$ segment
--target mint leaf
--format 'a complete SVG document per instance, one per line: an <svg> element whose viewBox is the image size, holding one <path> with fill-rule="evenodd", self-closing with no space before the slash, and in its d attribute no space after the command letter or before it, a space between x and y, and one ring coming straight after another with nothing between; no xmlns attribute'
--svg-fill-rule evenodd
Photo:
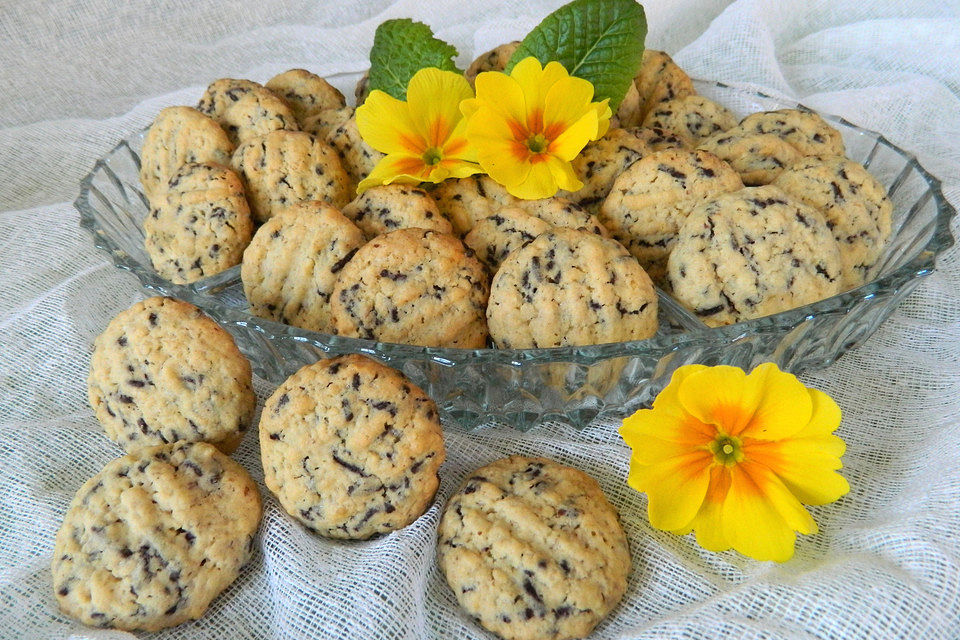
<svg viewBox="0 0 960 640"><path fill-rule="evenodd" d="M430 67L459 72L453 61L458 54L457 49L445 42L436 38L429 26L405 18L385 21L377 29L370 55L369 90L379 89L400 100L405 100L409 80L422 68Z"/></svg>
<svg viewBox="0 0 960 640"><path fill-rule="evenodd" d="M511 58L506 67L508 73L517 62L531 56L535 57L544 65L553 60L560 62L570 74L591 82L595 89L595 102L609 97L611 109L616 112L640 66L647 28L643 7L634 0L575 0L550 14L532 31L528 34Z"/></svg>

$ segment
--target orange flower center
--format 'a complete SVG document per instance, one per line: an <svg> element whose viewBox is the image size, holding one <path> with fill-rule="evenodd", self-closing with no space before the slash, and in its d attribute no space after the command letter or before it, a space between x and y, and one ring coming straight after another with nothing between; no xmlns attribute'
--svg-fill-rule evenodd
<svg viewBox="0 0 960 640"><path fill-rule="evenodd" d="M709 450L713 453L715 461L719 464L726 466L732 466L742 461L744 457L741 441L739 437L719 434L708 446Z"/></svg>

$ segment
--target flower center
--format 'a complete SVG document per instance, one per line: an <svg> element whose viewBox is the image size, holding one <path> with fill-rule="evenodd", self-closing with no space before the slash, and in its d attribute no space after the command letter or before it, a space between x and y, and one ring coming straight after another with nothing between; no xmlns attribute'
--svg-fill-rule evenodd
<svg viewBox="0 0 960 640"><path fill-rule="evenodd" d="M549 144L547 138L541 133L539 133L529 137L526 141L526 145L531 152L531 153L536 154L543 153Z"/></svg>
<svg viewBox="0 0 960 640"><path fill-rule="evenodd" d="M742 460L744 456L742 451L740 439L734 436L720 435L710 443L709 447L714 456L716 462L728 466L734 465Z"/></svg>
<svg viewBox="0 0 960 640"><path fill-rule="evenodd" d="M442 159L442 154L440 149L436 147L429 148L423 153L422 158L424 162L427 166L433 166L439 163Z"/></svg>

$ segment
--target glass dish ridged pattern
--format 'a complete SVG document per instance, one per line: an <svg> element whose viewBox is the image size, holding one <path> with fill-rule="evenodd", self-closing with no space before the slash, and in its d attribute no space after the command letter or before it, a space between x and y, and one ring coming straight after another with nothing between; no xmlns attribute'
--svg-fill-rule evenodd
<svg viewBox="0 0 960 640"><path fill-rule="evenodd" d="M868 284L810 305L725 327L711 329L661 291L658 335L648 340L581 347L524 350L427 348L328 335L288 326L251 315L244 297L238 266L190 285L175 285L157 275L145 253L142 222L149 210L138 179L140 146L145 132L131 135L100 160L81 182L81 191L75 205L96 246L110 255L116 267L134 272L147 292L179 298L199 306L232 333L258 375L277 384L304 365L325 357L354 352L364 353L405 372L435 399L445 416L469 428L494 419L525 430L543 421L558 420L582 427L595 419L615 419L628 415L652 399L679 366L690 363L727 364L748 368L769 360L790 373L825 367L870 336L910 291L934 269L936 256L954 243L948 225L956 212L941 194L940 182L921 167L914 156L876 134L836 117L823 116L842 132L849 157L865 165L887 188L894 207L893 234ZM697 91L742 116L757 111L804 107L722 84L697 81Z"/></svg>

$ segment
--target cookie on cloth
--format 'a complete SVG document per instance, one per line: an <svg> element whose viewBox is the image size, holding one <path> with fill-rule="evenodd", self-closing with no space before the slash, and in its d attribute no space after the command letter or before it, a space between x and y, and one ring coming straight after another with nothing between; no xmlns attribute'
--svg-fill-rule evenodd
<svg viewBox="0 0 960 640"><path fill-rule="evenodd" d="M478 348L485 346L488 334L484 312L488 296L488 277L483 266L456 237L430 230L413 228L398 230L375 238L362 247L340 273L331 298L332 311L337 334L380 341L424 346Z"/></svg>
<svg viewBox="0 0 960 640"><path fill-rule="evenodd" d="M146 134L141 151L140 179L145 195L152 206L157 198L162 196L168 182L185 163L212 163L229 165L234 146L218 123L192 107L175 106L163 109L157 116Z"/></svg>
<svg viewBox="0 0 960 640"><path fill-rule="evenodd" d="M840 248L821 213L771 185L720 194L695 207L680 229L676 244L668 260L668 276L675 297L710 327L726 325L783 311L830 297L841 290L843 264Z"/></svg>
<svg viewBox="0 0 960 640"><path fill-rule="evenodd" d="M248 141L237 148L232 158L232 165L242 177L251 211L258 222L265 222L283 208L301 201L323 200L340 209L351 200L351 182L335 151L307 132L274 131L266 135Z"/></svg>
<svg viewBox="0 0 960 640"><path fill-rule="evenodd" d="M252 314L310 330L332 333L333 327L330 306L330 297L340 272L365 242L363 232L335 208L321 201L306 201L285 208L260 227L243 256L241 273L244 291Z"/></svg>
<svg viewBox="0 0 960 640"><path fill-rule="evenodd" d="M213 599L236 579L242 566L249 560L261 515L261 503L256 483L240 465L207 443L180 443L142 449L110 462L78 490L57 533L52 564L53 589L61 611L87 625L128 630L155 631L201 617Z"/></svg>
<svg viewBox="0 0 960 640"><path fill-rule="evenodd" d="M650 279L635 258L618 242L581 230L555 228L542 234L524 247L508 255L493 279L487 313L490 334L497 346L503 348L546 348L573 345L589 345L650 338L657 330L657 297Z"/></svg>
<svg viewBox="0 0 960 640"><path fill-rule="evenodd" d="M455 232L461 236L466 235L478 221L492 215L500 208L518 203L519 199L509 194L505 188L487 175L477 175L464 178L446 180L430 193L437 202L439 210L452 224Z"/></svg>
<svg viewBox="0 0 960 640"><path fill-rule="evenodd" d="M738 124L736 116L723 106L703 96L697 95L690 95L659 103L648 113L643 123L643 127L650 127L672 132L687 140L690 147L694 147L705 139L734 127Z"/></svg>
<svg viewBox="0 0 960 640"><path fill-rule="evenodd" d="M547 459L510 456L473 471L446 505L438 530L437 562L460 606L487 629L508 640L562 640L585 637L617 605L625 593L631 561L627 540L616 512L595 480L578 470Z"/></svg>
<svg viewBox="0 0 960 640"><path fill-rule="evenodd" d="M743 185L737 173L725 162L705 151L667 150L653 153L632 165L618 177L600 212L600 220L616 240L626 247L656 283L664 285L667 259L675 243L680 227L688 214L700 201L717 194L741 189Z"/></svg>
<svg viewBox="0 0 960 640"><path fill-rule="evenodd" d="M692 82L688 75L665 52L647 49L643 52L642 62L634 81L640 97L638 115L639 122L643 122L647 116L659 103L695 94Z"/></svg>
<svg viewBox="0 0 960 640"><path fill-rule="evenodd" d="M220 124L233 144L237 145L276 130L299 131L299 126L296 117L285 101L266 88L251 81L226 78L215 81L209 86L197 107L200 111L210 116Z"/></svg>
<svg viewBox="0 0 960 640"><path fill-rule="evenodd" d="M416 520L430 504L439 485L438 471L446 456L442 432L435 403L400 372L361 355L354 354L321 361L302 368L278 387L264 405L259 428L265 483L288 513L322 536L360 540L399 529Z"/></svg>
<svg viewBox="0 0 960 640"><path fill-rule="evenodd" d="M189 283L221 272L239 263L252 235L253 223L241 180L233 170L222 164L184 164L170 180L168 188L157 200L143 223L146 250L156 271L172 282L180 284Z"/></svg>
<svg viewBox="0 0 960 640"><path fill-rule="evenodd" d="M153 297L136 304L116 316L95 340L88 380L89 402L108 436L129 452L153 446L181 441L207 441L228 454L236 449L252 419L255 405L250 364L240 352L229 333L191 304L170 298Z"/></svg>
<svg viewBox="0 0 960 640"><path fill-rule="evenodd" d="M465 76L472 86L475 82L476 78L479 73L490 71L503 71L513 54L520 45L520 41L514 41L508 43L502 44L480 55L472 62L464 73Z"/></svg>
<svg viewBox="0 0 960 640"><path fill-rule="evenodd" d="M847 289L861 285L866 281L870 270L879 258L891 233L892 225L892 205L883 186L860 164L842 156L811 156L800 159L782 172L772 184L798 200L822 212L840 247L843 266L842 288Z"/></svg>
<svg viewBox="0 0 960 640"><path fill-rule="evenodd" d="M368 239L402 228L415 228L429 229L448 234L452 233L452 227L449 221L441 215L434 199L423 190L410 185L400 184L391 184L370 188L343 208L343 214L357 225Z"/></svg>
<svg viewBox="0 0 960 640"><path fill-rule="evenodd" d="M322 78L304 69L291 69L273 77L264 86L283 99L291 109L298 122L302 125L306 119L325 109L338 109L345 106L345 99L342 93Z"/></svg>

